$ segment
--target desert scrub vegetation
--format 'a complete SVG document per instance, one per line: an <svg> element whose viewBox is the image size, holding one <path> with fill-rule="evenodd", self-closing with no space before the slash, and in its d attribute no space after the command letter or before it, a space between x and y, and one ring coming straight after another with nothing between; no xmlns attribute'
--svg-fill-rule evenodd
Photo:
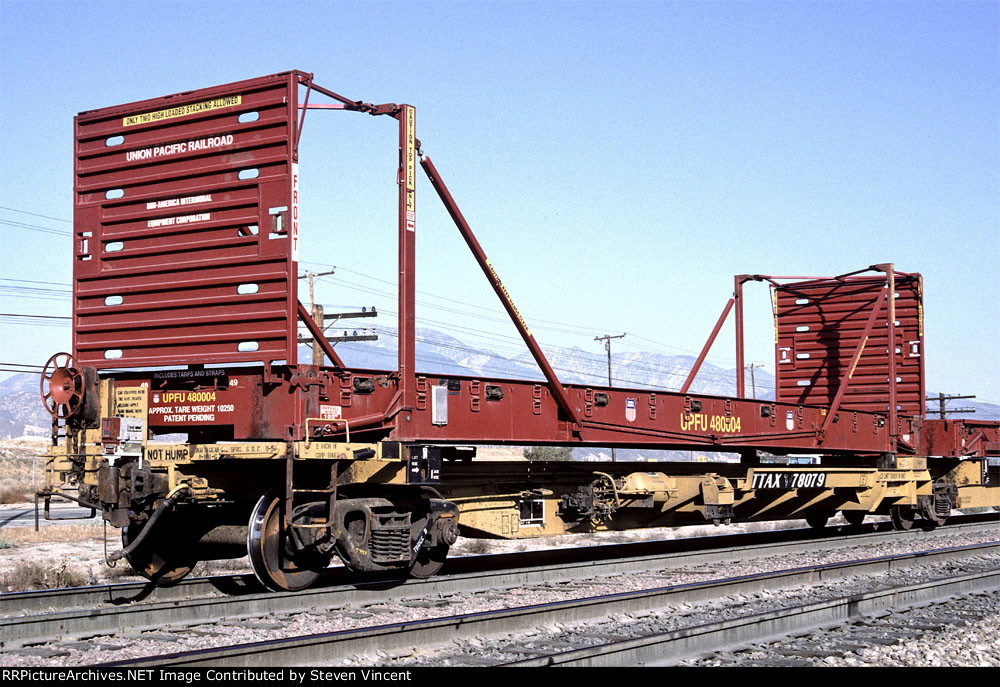
<svg viewBox="0 0 1000 687"><path fill-rule="evenodd" d="M45 458L39 455L45 449L36 442L24 443L4 440L0 445L0 503L25 503L31 501L34 493L42 484L44 480Z"/></svg>
<svg viewBox="0 0 1000 687"><path fill-rule="evenodd" d="M55 525L43 526L36 532L33 527L15 527L5 528L0 536L13 546L29 544L52 543L69 543L103 539L104 529L102 525L89 524L87 525ZM120 542L120 531L109 527L108 531L109 547L117 546Z"/></svg>
<svg viewBox="0 0 1000 687"><path fill-rule="evenodd" d="M17 564L12 570L0 573L0 588L5 592L14 592L58 588L75 587L96 583L95 579L90 575L68 566L67 562L64 560L54 566L40 563L35 561L24 561Z"/></svg>
<svg viewBox="0 0 1000 687"><path fill-rule="evenodd" d="M28 503L32 502L35 489L28 483L12 484L6 481L0 488L0 504L11 504Z"/></svg>

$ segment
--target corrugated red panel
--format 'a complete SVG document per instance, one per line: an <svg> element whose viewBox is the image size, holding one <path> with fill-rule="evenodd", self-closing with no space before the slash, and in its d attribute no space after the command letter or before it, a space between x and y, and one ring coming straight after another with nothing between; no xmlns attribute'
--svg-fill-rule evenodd
<svg viewBox="0 0 1000 687"><path fill-rule="evenodd" d="M75 120L74 299L74 354L82 363L98 368L286 360L296 360L297 276L297 198L293 198L297 172L293 158L299 73L289 72L80 114Z"/></svg>
<svg viewBox="0 0 1000 687"><path fill-rule="evenodd" d="M775 288L777 401L831 406L847 375L853 355L887 279L883 277L855 277L846 279L817 280L783 285ZM924 387L922 297L920 275L895 277L895 331L896 387L898 412L904 415L924 416ZM888 308L883 304L841 404L844 409L889 413L889 345Z"/></svg>

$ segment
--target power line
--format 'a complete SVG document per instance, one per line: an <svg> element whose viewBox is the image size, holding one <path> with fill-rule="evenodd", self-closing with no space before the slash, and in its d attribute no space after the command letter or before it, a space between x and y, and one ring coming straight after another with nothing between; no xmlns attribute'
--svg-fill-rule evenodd
<svg viewBox="0 0 1000 687"><path fill-rule="evenodd" d="M73 286L69 283L61 283L45 281L33 280L18 279L8 278L0 278L0 281L7 281L23 283L46 284L56 286Z"/></svg>
<svg viewBox="0 0 1000 687"><path fill-rule="evenodd" d="M59 316L37 315L29 314L7 313L0 313L0 316L5 317L19 317L32 318L49 319L68 320L73 319L69 316Z"/></svg>
<svg viewBox="0 0 1000 687"><path fill-rule="evenodd" d="M927 397L924 402L937 401L939 404L939 410L933 410L928 409L926 412L931 413L938 413L941 419L945 419L947 415L959 413L974 413L977 411L973 408L954 408L950 409L946 408L947 402L952 400L967 399L975 399L976 395L946 395L940 392L937 397Z"/></svg>
<svg viewBox="0 0 1000 687"><path fill-rule="evenodd" d="M461 310L450 309L443 306L421 301L417 304L444 311L499 322L507 322L504 311L494 308L490 308L419 290L416 293L481 310L499 317L490 317ZM532 329L535 329L570 334L584 334L589 335L601 333L601 329L568 323L531 317ZM342 285L352 289L388 298L395 299L396 294L341 280L322 280ZM629 332L629 336L645 341L657 347L694 356L695 352L690 350L672 346ZM387 285L396 286L395 282L339 266L338 270L346 272ZM710 359L730 364L730 360L717 356L709 356ZM651 353L648 348L634 347ZM302 263L306 264L320 264L318 263Z"/></svg>
<svg viewBox="0 0 1000 687"><path fill-rule="evenodd" d="M427 318L418 317L417 321L429 323L441 328L461 331L468 334L473 334L482 338L502 341L510 343L521 344L521 338L508 335L499 334L492 332L445 323ZM333 280L347 288L371 294L380 295L395 300L395 294L391 294L364 286L354 284L341 280ZM477 314L464 312L433 304L418 302L420 305L473 317L501 322L507 322L501 318L492 318ZM545 345L546 348L568 351L575 350L565 347ZM381 312L394 315L394 311L382 307ZM553 330L553 327L536 326L535 329ZM568 352L570 358L585 359ZM639 348L640 351L654 353L656 352ZM568 332L572 334L578 334L578 332ZM674 373L677 376L687 376ZM723 364L731 363L727 360ZM519 345L518 351L522 351Z"/></svg>
<svg viewBox="0 0 1000 687"><path fill-rule="evenodd" d="M427 343L453 349L484 355L496 355L496 351L503 349L520 353L526 352L522 344L514 348L493 345L488 351L453 345L449 342L424 336L420 340ZM576 354L574 349L543 344L543 348L550 357L555 353L565 360L570 361L578 361L589 364L593 362L593 357L582 352ZM626 360L620 363L630 371L642 372L643 371L660 375L682 378L687 378L687 373L673 372L658 366L652 366ZM417 318L418 322L429 322L442 329L455 329L460 331L479 332L474 330L422 318ZM504 337L514 343L521 344L521 339L513 337ZM396 314L390 310L381 310L386 314ZM386 331L389 336L398 336L398 334ZM718 376L720 372L713 375Z"/></svg>
<svg viewBox="0 0 1000 687"><path fill-rule="evenodd" d="M0 206L0 209L38 217L72 224L72 220L68 220L61 218L52 217L31 212L8 207L4 206Z"/></svg>
<svg viewBox="0 0 1000 687"><path fill-rule="evenodd" d="M64 236L72 236L72 232L31 224L4 219L0 219L0 224L11 226L17 228L21 228L39 232Z"/></svg>
<svg viewBox="0 0 1000 687"><path fill-rule="evenodd" d="M42 374L43 368L41 365L33 365L17 363L4 362L0 362L0 371L8 372L23 373L38 375ZM19 369L21 368L34 368L32 369Z"/></svg>
<svg viewBox="0 0 1000 687"><path fill-rule="evenodd" d="M505 343L509 352L524 352L519 338L459 325L453 325L427 318L417 318L436 327L450 329L491 341L491 351L485 352L463 347L454 347L466 351L490 355L503 346L497 345ZM501 323L508 322L501 311L427 292L417 291L427 296L488 313L488 315L423 301L418 302L422 306L456 314ZM73 291L19 286L0 286L0 293L7 293L19 298L46 300L58 300L70 297ZM532 320L547 323L533 326L538 329L573 335L588 334L601 331L589 327L550 320ZM397 294L338 279L328 279L333 283L355 290L394 299ZM633 361L625 363L630 370L643 370L678 377L685 375L639 364ZM591 362L590 358L573 352L571 348L555 346L545 346L562 352L565 359ZM395 282L389 281L347 268L337 268L361 277L389 285L395 286ZM53 233L72 233L23 223L0 220L8 224ZM684 349L669 346L635 334L629 335L659 347L687 353L693 353ZM0 206L4 209L29 215L71 223L67 220L11 208ZM48 283L31 280L7 279L3 281L27 283ZM656 353L647 348L637 347L641 351ZM518 345L516 349L509 347L513 344ZM303 264L319 264L303 261ZM12 318L20 315L7 315ZM731 363L726 359L724 364Z"/></svg>
<svg viewBox="0 0 1000 687"><path fill-rule="evenodd" d="M506 321L502 311L419 290L418 294L472 308L494 315L490 316L447 307L421 301L420 305L452 313L501 323ZM598 334L601 330L571 323L532 318L532 322L540 322L545 324L535 324L532 328L566 334ZM0 220L1 224L47 233L71 236L71 232L8 220ZM356 290L395 299L396 294L366 287L341 280L332 279L328 281ZM397 285L393 281L382 279L350 268L338 267L337 269L368 279L392 286ZM1 209L28 215L72 224L71 220L44 215L0 205ZM689 354L694 352L685 349L669 346L630 332L631 336L659 347ZM50 300L55 299L44 297L44 293L59 293L49 290L42 293L32 293L12 294L22 298L32 298ZM711 358L729 364L730 360L712 356ZM28 280L8 280L30 283L45 283ZM299 261L303 264L322 264L305 261Z"/></svg>

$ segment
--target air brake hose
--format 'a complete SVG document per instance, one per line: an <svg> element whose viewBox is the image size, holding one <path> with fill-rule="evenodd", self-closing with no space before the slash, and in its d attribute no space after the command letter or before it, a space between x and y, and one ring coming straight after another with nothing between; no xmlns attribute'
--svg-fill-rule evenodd
<svg viewBox="0 0 1000 687"><path fill-rule="evenodd" d="M109 564L117 561L132 553L145 539L157 521L164 513L175 505L190 488L186 485L180 485L172 491L156 509L143 528L135 540L130 543L127 547L111 555L107 560Z"/></svg>

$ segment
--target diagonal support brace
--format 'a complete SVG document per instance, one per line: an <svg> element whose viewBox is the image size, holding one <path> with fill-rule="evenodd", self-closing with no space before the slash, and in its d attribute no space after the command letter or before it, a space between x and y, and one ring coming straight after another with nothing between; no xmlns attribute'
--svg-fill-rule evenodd
<svg viewBox="0 0 1000 687"><path fill-rule="evenodd" d="M325 334L313 320L309 312L301 302L298 302L298 313L300 318L306 325L313 337L314 341L318 343L322 348L324 352L334 365L342 369L345 367L343 363L330 344L327 340Z"/></svg>
<svg viewBox="0 0 1000 687"><path fill-rule="evenodd" d="M827 414L823 425L818 434L822 440L838 411L841 403L851 382L858 363L873 329L883 304L890 291L888 285L882 289L877 298L862 334L853 354L847 372L840 382L837 394Z"/></svg>
<svg viewBox="0 0 1000 687"><path fill-rule="evenodd" d="M438 173L429 157L421 155L420 163L473 254L487 279L492 286L548 383L548 386L564 416L579 427L581 421L567 394L538 344L515 306L510 296L486 256L483 250L457 205Z"/></svg>
<svg viewBox="0 0 1000 687"><path fill-rule="evenodd" d="M687 393L716 338L734 305L736 297L730 298L701 352L691 370L680 391L683 394Z"/></svg>

